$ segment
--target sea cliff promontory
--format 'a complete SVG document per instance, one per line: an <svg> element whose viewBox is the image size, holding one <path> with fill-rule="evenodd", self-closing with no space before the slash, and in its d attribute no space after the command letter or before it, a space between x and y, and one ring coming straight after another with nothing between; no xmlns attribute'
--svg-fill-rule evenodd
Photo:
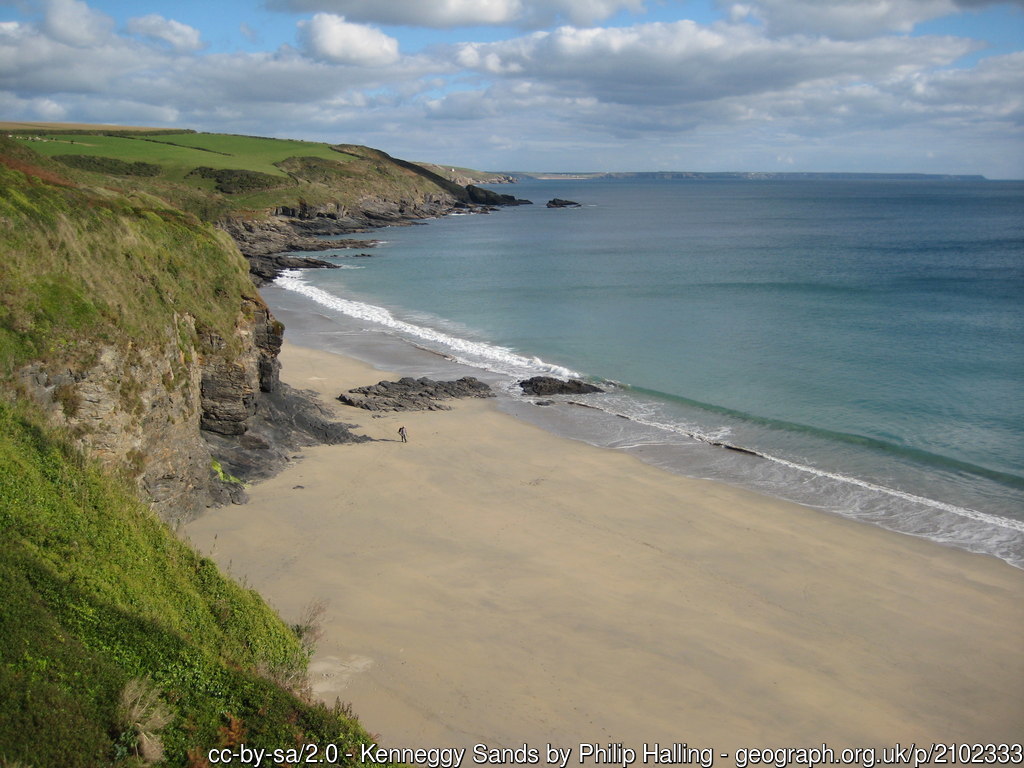
<svg viewBox="0 0 1024 768"><path fill-rule="evenodd" d="M366 440L327 415L316 400L280 382L278 357L283 331L255 287L285 266L321 266L287 251L313 251L321 234L351 232L501 203L374 149L191 133L129 133L110 130L50 135L29 143L19 138L0 138L0 235L4 256L0 277L0 579L0 759L30 765L201 765L207 749L248 740L269 749L331 743L344 752L371 738L347 711L312 703L304 671L316 632L317 606L288 626L252 592L241 588L175 537L172 530L212 505L244 501L246 480L268 477L305 445ZM126 145L159 148L163 162L123 161L117 154Z"/></svg>

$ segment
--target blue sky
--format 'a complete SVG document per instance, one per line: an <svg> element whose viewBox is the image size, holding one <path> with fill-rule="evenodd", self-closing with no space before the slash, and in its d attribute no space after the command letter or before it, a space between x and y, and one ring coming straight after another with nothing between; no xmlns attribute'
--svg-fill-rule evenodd
<svg viewBox="0 0 1024 768"><path fill-rule="evenodd" d="M3 119L119 123L369 144L401 157L499 170L757 170L982 173L992 178L1024 178L1024 0L357 0L0 0L0 115Z"/></svg>

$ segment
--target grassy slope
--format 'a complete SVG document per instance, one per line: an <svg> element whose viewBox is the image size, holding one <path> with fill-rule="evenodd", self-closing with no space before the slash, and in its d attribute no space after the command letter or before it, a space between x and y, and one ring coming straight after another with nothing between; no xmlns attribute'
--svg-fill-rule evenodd
<svg viewBox="0 0 1024 768"><path fill-rule="evenodd" d="M214 564L183 545L125 487L106 477L18 408L0 404L0 679L0 757L36 766L102 766L130 756L138 735L117 715L118 696L132 678L149 678L175 717L160 733L169 765L189 765L189 752L227 744L244 732L244 741L268 748L288 748L303 743L352 745L369 739L357 722L321 707L308 705L275 683L299 680L307 660L297 638L257 596L221 575Z"/></svg>
<svg viewBox="0 0 1024 768"><path fill-rule="evenodd" d="M201 165L216 168L253 170L281 177L283 183L289 177L274 164L291 157L312 156L344 161L344 156L332 152L327 144L218 134L180 134L148 135L139 137L100 135L44 134L48 141L30 143L33 149L44 155L79 154L114 157L126 160L139 160L158 164L164 167L169 178L183 180L188 172Z"/></svg>
<svg viewBox="0 0 1024 768"><path fill-rule="evenodd" d="M380 151L356 145L333 146L322 143L221 134L181 133L142 136L57 133L38 133L45 141L14 140L48 157L76 154L158 164L163 170L158 178L121 180L108 177L104 183L125 188L146 190L210 221L235 212L252 214L279 206L320 205L335 203L355 209L365 199L413 200L454 190L446 179L432 179L429 171L394 159ZM188 175L198 167L238 170L267 174L281 182L270 189L234 194L216 194L214 181Z"/></svg>
<svg viewBox="0 0 1024 768"><path fill-rule="evenodd" d="M147 194L121 195L99 188L81 187L63 175L61 167L31 156L23 147L0 144L0 241L4 254L4 268L0 273L0 377L28 360L71 362L90 354L97 343L147 344L175 326L175 315L191 314L199 328L207 327L230 340L242 298L258 296L247 276L247 265L223 233ZM184 353L197 339L182 339Z"/></svg>
<svg viewBox="0 0 1024 768"><path fill-rule="evenodd" d="M174 317L187 312L228 340L244 297L255 295L242 258L221 232L147 194L124 195L75 183L72 178L94 178L94 174L68 173L16 144L0 141L0 249L5 254L0 276L0 761L39 766L127 765L138 735L117 714L118 697L131 679L149 678L174 716L161 733L170 765L204 764L190 759L187 751L240 740L263 747L293 747L299 742L349 744L369 737L349 718L306 703L274 682L296 683L307 661L298 639L255 594L224 578L212 563L189 550L117 480L105 476L41 424L41 418L16 398L9 373L30 359L75 366L104 344L146 345L177 326L184 364L198 348L197 334L184 333Z"/></svg>

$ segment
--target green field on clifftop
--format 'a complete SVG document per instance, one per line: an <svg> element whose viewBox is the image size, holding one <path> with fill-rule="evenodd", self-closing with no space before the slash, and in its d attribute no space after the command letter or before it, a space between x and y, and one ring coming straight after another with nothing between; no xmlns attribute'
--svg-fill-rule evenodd
<svg viewBox="0 0 1024 768"><path fill-rule="evenodd" d="M444 166L426 167L398 160L378 150L362 146L223 134L184 132L155 133L85 129L73 131L17 131L11 140L84 173L95 172L104 185L150 192L210 222L231 215L260 215L274 208L330 205L357 209L362 201L373 198L411 201L445 193L463 198L465 191L436 171ZM152 164L152 174L134 175L117 168L127 163ZM75 158L90 158L88 164Z"/></svg>
<svg viewBox="0 0 1024 768"><path fill-rule="evenodd" d="M218 134L175 133L159 135L110 135L40 134L41 141L28 141L33 150L50 157L72 154L113 157L124 160L150 162L161 166L168 177L181 180L193 169L204 166L220 169L239 169L256 171L288 179L289 175L275 165L291 157L318 157L344 163L349 156L333 151L324 143Z"/></svg>

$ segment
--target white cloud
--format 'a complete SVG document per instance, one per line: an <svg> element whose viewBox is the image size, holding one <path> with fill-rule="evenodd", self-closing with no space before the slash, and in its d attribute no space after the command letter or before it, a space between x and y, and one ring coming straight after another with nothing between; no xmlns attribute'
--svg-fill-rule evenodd
<svg viewBox="0 0 1024 768"><path fill-rule="evenodd" d="M299 33L310 49L309 56L287 44L274 52L197 54L161 43L167 38L157 35L158 44L149 43L155 35L144 35L141 39L111 32L98 44L87 47L72 46L51 34L48 24L9 22L0 25L0 90L17 99L18 108L11 115L29 119L38 112L33 99L44 97L66 107L69 117L85 120L86 103L116 105L117 113L99 122L116 122L115 118L137 123L141 117L185 120L195 126L214 128L225 114L256 115L266 103L274 120L290 120L307 102L324 111L339 99L355 102L363 98L359 91L400 92L412 98L426 76L452 71L452 65L422 56L399 57L396 42L378 31L335 18L311 20ZM144 22L130 24L134 31L169 32L175 27ZM191 43L191 36L183 36L178 43ZM293 134L301 127L291 122Z"/></svg>
<svg viewBox="0 0 1024 768"><path fill-rule="evenodd" d="M518 25L538 27L562 20L579 25L589 25L608 18L623 8L638 11L643 10L644 0L430 0L286 0L268 0L267 5L275 9L296 12L322 11L340 14L359 22L441 28L487 25Z"/></svg>
<svg viewBox="0 0 1024 768"><path fill-rule="evenodd" d="M93 9L81 0L46 0L43 29L50 38L64 44L77 47L85 47L98 45L107 41L114 27L114 21L109 16Z"/></svg>
<svg viewBox="0 0 1024 768"><path fill-rule="evenodd" d="M416 0L270 0L268 6L276 9L297 12L321 11L339 14L361 22L384 24L437 27L466 26L508 23L522 13L522 0L433 0L427 3Z"/></svg>
<svg viewBox="0 0 1024 768"><path fill-rule="evenodd" d="M67 35L52 36L48 34L46 24L41 29L25 23L15 29L0 31L0 88L28 97L73 92L101 92L123 72L138 66L136 59L140 51L124 44L112 35L101 44L91 47L83 47L67 42Z"/></svg>
<svg viewBox="0 0 1024 768"><path fill-rule="evenodd" d="M325 13L317 13L310 21L299 21L300 37L306 52L314 59L347 65L381 66L391 64L399 59L398 41L374 28L346 21L343 17Z"/></svg>
<svg viewBox="0 0 1024 768"><path fill-rule="evenodd" d="M454 55L458 65L490 76L541 81L567 94L594 96L605 102L640 105L678 105L782 90L817 80L851 81L889 77L908 70L947 65L971 51L976 45L966 39L943 37L883 37L865 41L835 41L824 38L791 37L773 40L751 25L702 26L690 21L637 25L629 28L585 29L566 27L493 43L470 43L457 46Z"/></svg>
<svg viewBox="0 0 1024 768"><path fill-rule="evenodd" d="M199 30L174 20L167 19L157 14L150 14L145 16L129 19L125 27L128 33L167 43L177 51L195 51L204 48Z"/></svg>
<svg viewBox="0 0 1024 768"><path fill-rule="evenodd" d="M785 35L794 33L821 34L837 39L852 40L890 32L909 33L921 22L953 14L964 8L976 8L1008 2L1024 6L1024 0L745 0L738 2L731 0L719 0L720 5L726 6L731 18L737 20L753 17L761 20L771 34Z"/></svg>

